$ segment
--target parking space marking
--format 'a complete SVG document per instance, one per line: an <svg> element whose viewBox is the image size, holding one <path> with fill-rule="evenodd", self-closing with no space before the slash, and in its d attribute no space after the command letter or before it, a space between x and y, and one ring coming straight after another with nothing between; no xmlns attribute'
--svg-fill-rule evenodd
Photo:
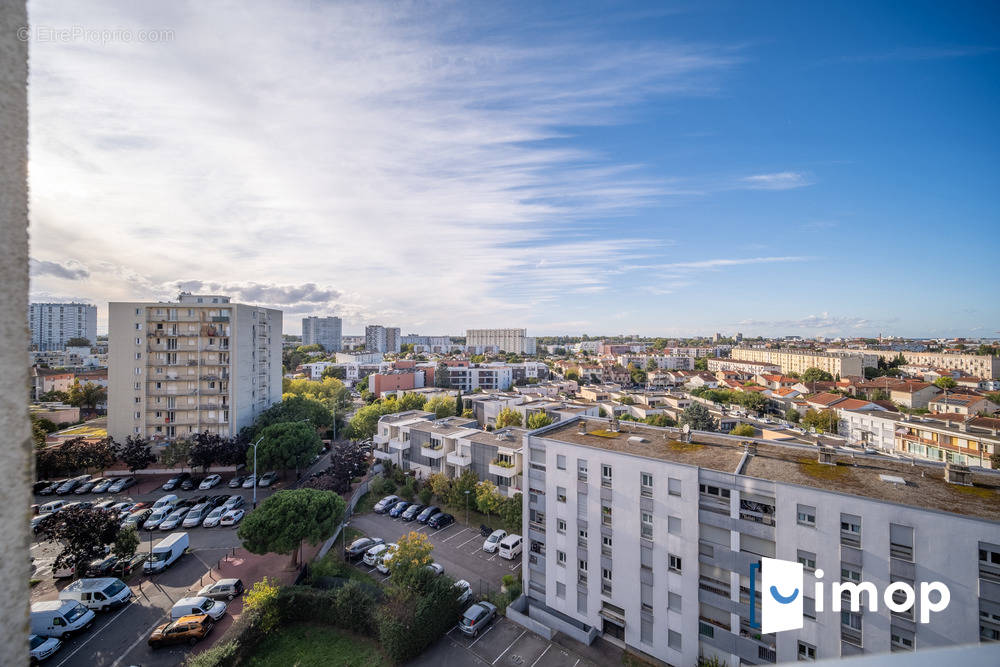
<svg viewBox="0 0 1000 667"><path fill-rule="evenodd" d="M447 542L451 539L460 535L464 533L466 529L464 528L463 528L457 532L454 533L448 537L442 540L442 542ZM449 527L444 530L447 530L451 528L451 526L450 525ZM456 524L451 524L454 525Z"/></svg>
<svg viewBox="0 0 1000 667"><path fill-rule="evenodd" d="M117 667L125 660L129 653L133 650L145 639L151 634L154 629L160 625L164 617L165 616L161 616L145 632L140 634L136 641L126 648L115 662L112 663L111 667Z"/></svg>
<svg viewBox="0 0 1000 667"><path fill-rule="evenodd" d="M484 637L495 627L496 627L497 623L493 623L487 630L480 635L470 644L468 648L470 648L475 645L478 641Z"/></svg>
<svg viewBox="0 0 1000 667"><path fill-rule="evenodd" d="M495 665L510 649L512 647L523 637L527 631L525 628L518 637L513 640L496 659L493 660L492 664Z"/></svg>
<svg viewBox="0 0 1000 667"><path fill-rule="evenodd" d="M534 667L538 663L551 647L553 645L550 643L548 643L545 649L539 657L534 661L530 667Z"/></svg>
<svg viewBox="0 0 1000 667"><path fill-rule="evenodd" d="M481 537L482 536L478 534L474 534L473 537L466 541L456 547L456 549L460 549L465 546L469 543ZM474 553L476 552L471 552Z"/></svg>
<svg viewBox="0 0 1000 667"><path fill-rule="evenodd" d="M56 664L56 667L60 667L78 652L88 643L94 638L98 636L106 629L111 626L118 617L123 613L137 600L134 596L127 604L123 605L122 609L112 617L99 629L90 633L86 640L79 645L75 650L65 657L62 661Z"/></svg>

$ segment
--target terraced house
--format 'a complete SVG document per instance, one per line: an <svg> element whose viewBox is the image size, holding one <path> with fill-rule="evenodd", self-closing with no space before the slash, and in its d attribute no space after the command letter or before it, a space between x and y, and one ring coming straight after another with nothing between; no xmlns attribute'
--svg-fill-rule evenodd
<svg viewBox="0 0 1000 667"><path fill-rule="evenodd" d="M973 473L960 466L903 463L884 456L840 456L829 448L741 442L720 435L696 432L689 443L675 430L595 418L580 418L527 433L523 450L528 460L523 533L528 539L527 562L523 572L525 597L513 606L534 620L587 643L598 635L673 665L694 665L700 657L716 656L731 666L819 659L996 640L1000 635L1000 515L996 504L1000 475ZM758 604L750 597L750 568L764 556L798 562L804 566L802 629L765 634L751 625L750 604ZM840 596L830 593L832 582L871 582L879 592L896 582L943 581L951 591L951 603L927 624L918 623L920 609L892 613L879 598L876 607L840 608ZM816 581L827 582L825 604L813 598Z"/></svg>

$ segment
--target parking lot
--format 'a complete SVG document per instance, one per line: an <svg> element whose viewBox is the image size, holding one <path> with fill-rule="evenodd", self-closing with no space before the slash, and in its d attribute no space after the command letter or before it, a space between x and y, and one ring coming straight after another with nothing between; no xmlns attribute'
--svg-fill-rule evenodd
<svg viewBox="0 0 1000 667"><path fill-rule="evenodd" d="M141 543L137 553L142 553L171 533L182 531L189 533L190 545L189 552L164 572L149 576L139 573L127 580L134 593L132 601L121 609L99 614L91 629L66 641L63 646L46 664L52 667L118 667L124 665L175 665L181 663L189 651L184 645L153 650L146 645L147 637L157 625L167 622L170 609L177 600L193 593L209 582L208 573L240 544L235 527L200 527L163 531L140 531ZM58 544L34 542L30 554L34 558L32 578L41 580L32 589L32 601L57 599L58 591L71 580L52 580L52 562L59 550ZM98 502L106 500L152 502L166 493L159 488L166 478L144 480L122 494L71 494L63 496L36 496L35 502L42 503L56 499ZM225 474L223 483L208 491L171 491L181 499L216 494L242 495L246 501L245 510L250 511L252 489L230 489L226 484L233 474ZM221 636L228 622L219 623L199 649ZM282 486L257 490L258 503ZM242 608L238 598L232 610Z"/></svg>
<svg viewBox="0 0 1000 667"><path fill-rule="evenodd" d="M596 667L595 663L589 661L558 644L545 639L506 619L501 617L476 638L466 636L456 626L441 639L430 647L418 658L407 664L413 667L460 667L466 665L488 665L526 667Z"/></svg>
<svg viewBox="0 0 1000 667"><path fill-rule="evenodd" d="M432 555L433 560L443 565L447 574L456 579L464 579L469 582L475 595L480 595L499 588L503 575L510 574L520 577L521 556L509 561L499 557L496 553L490 554L482 550L484 539L478 527L467 527L457 522L437 530L414 521L407 522L384 515L371 513L353 517L350 522L351 526L372 537L381 537L388 543L394 542L407 533L413 531L426 534L434 547ZM375 576L381 576L377 572L361 563L361 567Z"/></svg>

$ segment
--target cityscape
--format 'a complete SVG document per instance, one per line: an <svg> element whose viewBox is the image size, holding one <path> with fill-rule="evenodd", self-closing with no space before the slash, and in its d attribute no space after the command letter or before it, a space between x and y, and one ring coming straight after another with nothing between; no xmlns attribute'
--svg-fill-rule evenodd
<svg viewBox="0 0 1000 667"><path fill-rule="evenodd" d="M976 3L936 6L705 3L268 3L146 6L5 1L0 36L5 114L3 180L6 366L0 417L11 443L2 460L12 477L2 521L9 593L0 663L58 667L259 666L735 667L822 661L862 667L1000 663L1000 299L996 299L1000 42L996 8Z"/></svg>

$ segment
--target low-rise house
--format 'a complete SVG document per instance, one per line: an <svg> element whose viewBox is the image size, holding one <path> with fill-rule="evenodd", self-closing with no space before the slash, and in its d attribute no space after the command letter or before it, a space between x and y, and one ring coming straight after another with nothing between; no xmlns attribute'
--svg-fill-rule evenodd
<svg viewBox="0 0 1000 667"><path fill-rule="evenodd" d="M909 381L896 386L889 391L890 400L905 407L912 409L918 409L927 408L930 400L934 398L942 391L930 383Z"/></svg>
<svg viewBox="0 0 1000 667"><path fill-rule="evenodd" d="M983 414L990 415L997 411L1000 407L984 396L975 394L949 393L945 396L939 396L928 402L928 409L933 413L968 415L974 415Z"/></svg>

